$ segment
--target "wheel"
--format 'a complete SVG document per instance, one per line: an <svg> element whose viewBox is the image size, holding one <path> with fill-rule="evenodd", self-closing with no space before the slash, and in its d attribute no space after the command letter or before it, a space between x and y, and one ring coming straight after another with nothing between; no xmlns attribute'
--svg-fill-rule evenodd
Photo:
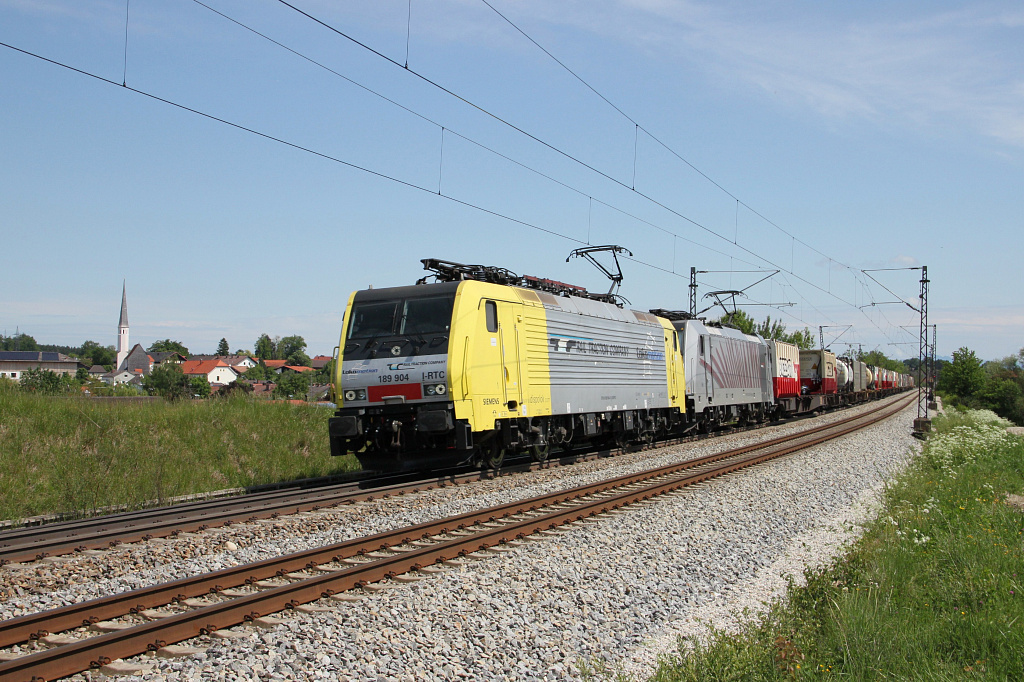
<svg viewBox="0 0 1024 682"><path fill-rule="evenodd" d="M537 443L530 445L530 453L533 460L540 463L545 463L548 459L550 454L551 446L549 442L545 441L542 443Z"/></svg>
<svg viewBox="0 0 1024 682"><path fill-rule="evenodd" d="M485 468L496 470L500 469L504 460L506 452L505 447L496 441L491 446L487 452L484 459Z"/></svg>

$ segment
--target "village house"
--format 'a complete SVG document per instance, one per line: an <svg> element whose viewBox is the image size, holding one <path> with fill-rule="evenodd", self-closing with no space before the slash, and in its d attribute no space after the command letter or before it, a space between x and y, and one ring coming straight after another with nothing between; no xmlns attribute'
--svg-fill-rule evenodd
<svg viewBox="0 0 1024 682"><path fill-rule="evenodd" d="M289 372L298 373L315 372L314 368L303 366L289 365L285 365L275 371L278 374L284 374Z"/></svg>
<svg viewBox="0 0 1024 682"><path fill-rule="evenodd" d="M185 357L176 352L147 352L140 344L136 344L126 355L117 371L110 373L112 375L122 371L127 371L133 374L149 375L155 367L165 363L174 364L179 364L185 361ZM116 383L105 379L109 383Z"/></svg>
<svg viewBox="0 0 1024 682"><path fill-rule="evenodd" d="M117 385L130 384L138 387L142 385L143 374L140 369L130 370L123 369L123 370L109 372L104 374L100 377L103 382L112 385Z"/></svg>
<svg viewBox="0 0 1024 682"><path fill-rule="evenodd" d="M310 366L315 370L320 370L324 368L327 364L331 362L333 358L330 356L318 355L312 358L311 357Z"/></svg>
<svg viewBox="0 0 1024 682"><path fill-rule="evenodd" d="M40 369L49 370L59 374L75 375L79 367L85 366L76 359L58 352L36 351L0 351L0 376L15 380L20 381L24 372L30 369Z"/></svg>
<svg viewBox="0 0 1024 682"><path fill-rule="evenodd" d="M243 373L249 369L256 366L259 362L254 357L247 355L211 355L197 354L192 356L188 359L202 361L219 360L230 366L235 368L238 372Z"/></svg>
<svg viewBox="0 0 1024 682"><path fill-rule="evenodd" d="M203 361L190 359L182 363L182 372L187 376L205 376L211 387L229 385L237 380L241 372L221 360L207 360Z"/></svg>
<svg viewBox="0 0 1024 682"><path fill-rule="evenodd" d="M287 364L287 360L276 360L268 359L266 360L261 360L267 369L279 374L281 373L281 369Z"/></svg>

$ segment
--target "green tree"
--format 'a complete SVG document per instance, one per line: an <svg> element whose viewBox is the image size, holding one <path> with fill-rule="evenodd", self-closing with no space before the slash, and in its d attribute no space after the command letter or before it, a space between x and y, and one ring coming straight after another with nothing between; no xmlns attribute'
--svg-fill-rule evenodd
<svg viewBox="0 0 1024 682"><path fill-rule="evenodd" d="M277 356L278 359L287 359L298 353L305 355L307 344L302 336L292 335L280 339L276 344Z"/></svg>
<svg viewBox="0 0 1024 682"><path fill-rule="evenodd" d="M244 376L247 381L257 381L266 380L272 378L272 373L267 368L262 359L257 365L249 369L245 372Z"/></svg>
<svg viewBox="0 0 1024 682"><path fill-rule="evenodd" d="M998 360L986 363L983 367L986 377L984 384L977 394L979 404L1020 425L1024 425L1024 348L1020 353Z"/></svg>
<svg viewBox="0 0 1024 682"><path fill-rule="evenodd" d="M90 379L89 370L83 367L79 367L76 372L75 378L78 382L83 383L88 382Z"/></svg>
<svg viewBox="0 0 1024 682"><path fill-rule="evenodd" d="M262 360L269 360L276 359L277 348L274 342L269 335L263 333L257 340L255 346L255 355Z"/></svg>
<svg viewBox="0 0 1024 682"><path fill-rule="evenodd" d="M312 379L313 383L320 384L330 384L333 380L333 372L335 364L333 359L322 368L316 371Z"/></svg>
<svg viewBox="0 0 1024 682"><path fill-rule="evenodd" d="M815 338L811 331L805 327L804 329L789 333L778 339L795 345L802 349L811 349L815 347Z"/></svg>
<svg viewBox="0 0 1024 682"><path fill-rule="evenodd" d="M290 354L286 359L286 364L293 366L303 366L307 367L310 366L310 359L306 353L300 350L298 350Z"/></svg>
<svg viewBox="0 0 1024 682"><path fill-rule="evenodd" d="M961 399L972 398L983 387L986 377L981 362L973 351L965 347L962 347L953 353L953 361L945 367L938 379L938 388Z"/></svg>
<svg viewBox="0 0 1024 682"><path fill-rule="evenodd" d="M56 373L48 369L31 368L22 373L20 385L24 391L48 395L57 395L76 391L79 387L79 383L69 375Z"/></svg>
<svg viewBox="0 0 1024 682"><path fill-rule="evenodd" d="M254 389L252 385L243 381L236 381L222 388L217 392L216 397L221 398L229 398L239 396L246 396L252 393Z"/></svg>
<svg viewBox="0 0 1024 682"><path fill-rule="evenodd" d="M753 334L755 330L755 323L752 317L746 311L739 310L724 315L717 321L722 325L736 328L747 334Z"/></svg>
<svg viewBox="0 0 1024 682"><path fill-rule="evenodd" d="M188 379L188 388L190 392L190 397L208 398L211 393L211 387L206 376L190 376Z"/></svg>
<svg viewBox="0 0 1024 682"><path fill-rule="evenodd" d="M148 348L148 352L175 352L179 353L187 358L190 354L189 349L179 342L174 340L165 339L163 340L157 341Z"/></svg>
<svg viewBox="0 0 1024 682"><path fill-rule="evenodd" d="M222 338L219 343L216 351L216 355L221 356L226 356L230 354L229 346L227 340L224 338Z"/></svg>
<svg viewBox="0 0 1024 682"><path fill-rule="evenodd" d="M991 410L997 414L1018 424L1024 424L1024 393L1019 383L1010 377L1004 375L988 378L977 392L977 397L981 406Z"/></svg>
<svg viewBox="0 0 1024 682"><path fill-rule="evenodd" d="M20 333L10 337L0 335L0 350L11 351L38 351L39 349L37 342L31 335Z"/></svg>
<svg viewBox="0 0 1024 682"><path fill-rule="evenodd" d="M781 321L773 320L769 314L764 321L756 325L755 331L764 338L771 339L783 340L786 335L786 326Z"/></svg>
<svg viewBox="0 0 1024 682"><path fill-rule="evenodd" d="M774 320L768 315L763 322L757 323L746 311L738 310L735 312L724 315L717 321L723 325L736 328L747 334L752 334L756 333L767 339L773 339L793 344L803 349L815 348L816 340L808 328L791 333L786 331L786 326L780 321Z"/></svg>
<svg viewBox="0 0 1024 682"><path fill-rule="evenodd" d="M875 350L862 354L860 359L868 365L880 367L902 373L908 373L908 369L904 363L890 358L880 351Z"/></svg>
<svg viewBox="0 0 1024 682"><path fill-rule="evenodd" d="M82 345L77 355L84 363L90 365L112 366L116 360L116 351L112 345L106 346L101 345L95 341L87 340Z"/></svg>
<svg viewBox="0 0 1024 682"><path fill-rule="evenodd" d="M285 372L278 376L276 386L273 393L274 397L305 400L308 393L310 381L310 373L302 372Z"/></svg>
<svg viewBox="0 0 1024 682"><path fill-rule="evenodd" d="M145 389L154 395L159 395L168 400L174 401L182 398L191 397L189 378L184 375L181 366L175 363L164 363L159 365L143 380Z"/></svg>

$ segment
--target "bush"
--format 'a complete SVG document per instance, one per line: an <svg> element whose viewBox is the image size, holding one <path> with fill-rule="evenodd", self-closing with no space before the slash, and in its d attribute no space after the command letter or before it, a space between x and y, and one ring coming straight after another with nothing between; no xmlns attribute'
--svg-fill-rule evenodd
<svg viewBox="0 0 1024 682"><path fill-rule="evenodd" d="M77 392L81 385L77 380L69 375L56 373L50 370L33 368L26 370L22 373L20 385L23 391L38 393L44 395L56 395Z"/></svg>

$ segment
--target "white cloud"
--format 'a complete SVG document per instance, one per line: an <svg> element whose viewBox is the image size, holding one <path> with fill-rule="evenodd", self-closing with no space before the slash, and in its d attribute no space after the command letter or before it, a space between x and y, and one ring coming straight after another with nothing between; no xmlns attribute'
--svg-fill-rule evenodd
<svg viewBox="0 0 1024 682"><path fill-rule="evenodd" d="M777 8L763 8L743 3L703 3L662 0L617 0L552 3L523 0L508 7L512 19L529 17L534 26L538 19L575 27L679 63L686 68L702 68L726 87L737 84L766 93L789 106L810 109L828 118L866 118L878 124L932 130L935 134L966 129L1013 146L1024 147L1024 74L1019 70L1024 24L1024 10L992 4L965 4L964 8L895 19L875 13L852 19L838 15L849 10L823 5L819 11L804 5L783 17Z"/></svg>

